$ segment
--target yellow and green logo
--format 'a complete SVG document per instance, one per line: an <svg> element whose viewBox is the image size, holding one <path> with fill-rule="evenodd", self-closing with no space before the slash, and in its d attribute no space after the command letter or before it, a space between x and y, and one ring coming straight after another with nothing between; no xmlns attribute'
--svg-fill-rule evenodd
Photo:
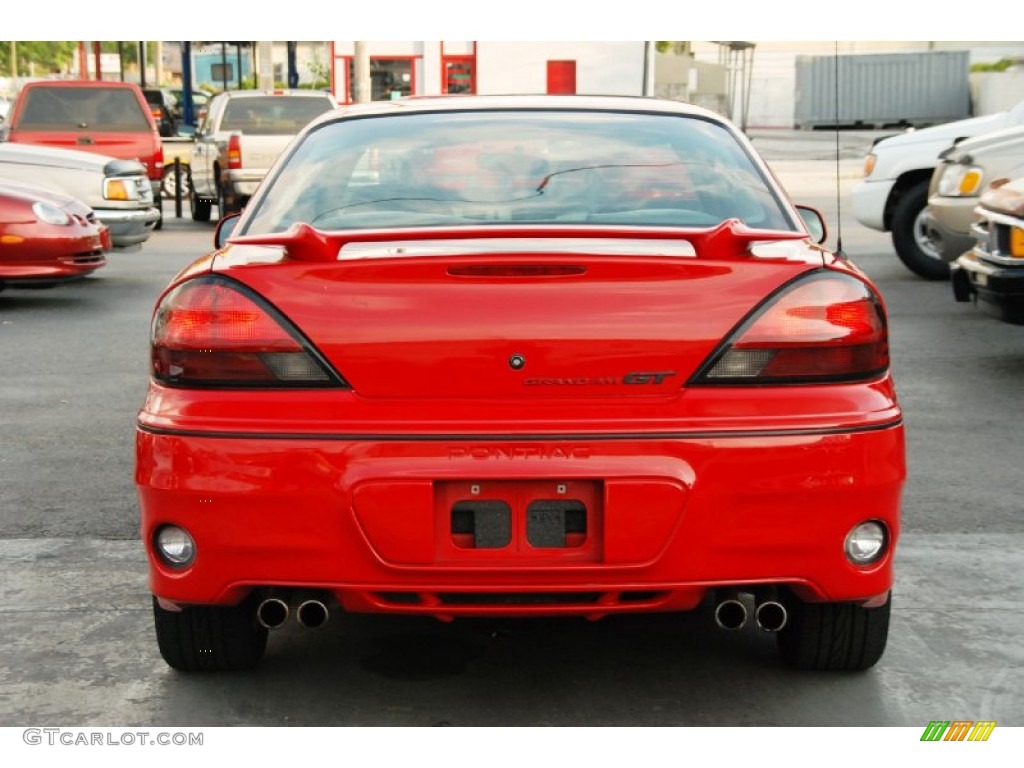
<svg viewBox="0 0 1024 768"><path fill-rule="evenodd" d="M997 721L930 721L921 737L920 741L987 741L997 724Z"/></svg>

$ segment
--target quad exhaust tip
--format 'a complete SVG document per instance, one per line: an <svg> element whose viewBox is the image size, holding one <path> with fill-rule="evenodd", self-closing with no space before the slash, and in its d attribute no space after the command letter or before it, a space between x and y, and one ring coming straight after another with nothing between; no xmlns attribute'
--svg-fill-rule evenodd
<svg viewBox="0 0 1024 768"><path fill-rule="evenodd" d="M326 605L321 600L310 599L301 603L297 609L296 616L299 623L306 628L318 628L323 626L328 621L329 613Z"/></svg>
<svg viewBox="0 0 1024 768"><path fill-rule="evenodd" d="M289 607L286 601L279 598L267 598L260 603L257 609L257 619L260 625L268 629L276 629L282 626L286 621L289 615Z"/></svg>
<svg viewBox="0 0 1024 768"><path fill-rule="evenodd" d="M721 628L727 630L739 630L745 625L748 619L748 614L746 606L737 598L729 598L719 602L715 609L714 614L716 624Z"/></svg>
<svg viewBox="0 0 1024 768"><path fill-rule="evenodd" d="M777 601L769 600L760 603L755 610L755 620L758 627L767 632L777 632L784 628L788 619L788 613L784 605Z"/></svg>
<svg viewBox="0 0 1024 768"><path fill-rule="evenodd" d="M714 611L715 623L722 629L732 631L742 629L747 623L750 617L747 607L739 595L734 594L718 601ZM785 627L788 620L788 613L783 603L774 599L756 599L753 617L758 628L769 633L779 632Z"/></svg>
<svg viewBox="0 0 1024 768"><path fill-rule="evenodd" d="M260 625L268 629L278 629L285 624L291 613L291 609L287 600L279 597L271 597L263 600L257 608L256 613L257 620ZM323 601L316 599L306 599L300 603L295 611L295 618L301 626L308 628L319 628L327 622L329 615L329 610Z"/></svg>

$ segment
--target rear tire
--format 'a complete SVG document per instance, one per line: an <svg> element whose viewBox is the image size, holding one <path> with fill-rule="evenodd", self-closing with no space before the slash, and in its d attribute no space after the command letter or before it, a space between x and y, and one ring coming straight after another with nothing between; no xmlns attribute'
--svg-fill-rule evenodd
<svg viewBox="0 0 1024 768"><path fill-rule="evenodd" d="M174 200L177 195L177 185L175 179L174 166L165 167L162 182L162 193L164 197L170 200ZM181 164L180 169L181 185L181 194L183 198L191 194L191 183L189 173L189 165L185 164Z"/></svg>
<svg viewBox="0 0 1024 768"><path fill-rule="evenodd" d="M193 191L189 198L191 215L193 221L200 222L209 222L211 215L211 202L200 200L193 189Z"/></svg>
<svg viewBox="0 0 1024 768"><path fill-rule="evenodd" d="M179 612L165 610L160 607L157 598L153 596L154 623L160 653L168 665L177 670L209 672L250 669L258 664L264 653L267 640L267 630L259 625L256 616L257 593L253 594L237 606L183 606Z"/></svg>
<svg viewBox="0 0 1024 768"><path fill-rule="evenodd" d="M786 626L777 635L778 648L784 662L790 666L803 670L856 671L868 669L880 659L886 647L892 599L891 595L883 606L876 608L865 608L855 603L805 603L790 592L781 597L789 616Z"/></svg>
<svg viewBox="0 0 1024 768"><path fill-rule="evenodd" d="M924 217L927 206L929 180L924 180L911 187L902 194L893 211L891 228L893 244L899 258L907 268L919 276L931 280L939 280L948 278L950 269L949 264L945 261L927 236Z"/></svg>
<svg viewBox="0 0 1024 768"><path fill-rule="evenodd" d="M218 187L217 193L217 197L218 219L224 218L230 212L222 188Z"/></svg>
<svg viewBox="0 0 1024 768"><path fill-rule="evenodd" d="M221 219L228 215L240 212L244 206L244 199L240 197L237 194L228 199L223 188L218 188L218 217Z"/></svg>

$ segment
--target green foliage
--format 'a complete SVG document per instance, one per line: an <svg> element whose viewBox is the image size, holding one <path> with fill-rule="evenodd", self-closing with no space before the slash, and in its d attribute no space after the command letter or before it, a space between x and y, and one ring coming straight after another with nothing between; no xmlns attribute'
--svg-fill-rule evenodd
<svg viewBox="0 0 1024 768"><path fill-rule="evenodd" d="M15 41L15 52L18 76L29 76L33 71L36 76L65 72L72 68L78 48L78 41ZM11 54L11 41L0 41L0 76L9 76L11 72L10 58Z"/></svg>
<svg viewBox="0 0 1024 768"><path fill-rule="evenodd" d="M680 55L684 55L690 52L690 41L655 41L655 50L659 53L670 53Z"/></svg>
<svg viewBox="0 0 1024 768"><path fill-rule="evenodd" d="M327 65L317 60L306 64L306 67L312 77L312 82L305 86L311 89L316 89L321 81L325 86L329 84L329 69ZM304 87L303 84L300 83L300 87Z"/></svg>
<svg viewBox="0 0 1024 768"><path fill-rule="evenodd" d="M1010 67L1019 62L1014 59L1004 58L996 62L978 63L971 65L970 72L1004 72Z"/></svg>
<svg viewBox="0 0 1024 768"><path fill-rule="evenodd" d="M15 41L15 50L18 76L44 76L48 74L65 73L76 70L79 45L79 41ZM139 41L104 41L99 44L102 53L122 53L124 66L138 64L139 54ZM10 76L11 41L0 41L0 76ZM155 62L157 47L156 42L146 42L147 63L151 65ZM86 43L86 52L89 59L89 66L92 67L94 51L92 43Z"/></svg>
<svg viewBox="0 0 1024 768"><path fill-rule="evenodd" d="M139 41L105 41L101 43L101 53L121 53L123 66L134 65L138 63L139 55ZM147 65L153 66L157 53L157 44L154 42L146 42L146 54ZM91 45L89 45L89 52L91 56L92 50Z"/></svg>

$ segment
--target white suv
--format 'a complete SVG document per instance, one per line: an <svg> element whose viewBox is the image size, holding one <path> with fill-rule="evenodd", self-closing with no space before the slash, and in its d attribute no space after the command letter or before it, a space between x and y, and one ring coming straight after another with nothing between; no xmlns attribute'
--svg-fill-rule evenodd
<svg viewBox="0 0 1024 768"><path fill-rule="evenodd" d="M926 279L943 279L949 275L949 266L928 238L925 216L929 184L941 152L957 140L1024 123L1024 101L1008 111L944 124L876 140L865 160L865 178L853 187L852 198L855 218L863 225L881 231L891 231L894 246L899 258L911 271Z"/></svg>

